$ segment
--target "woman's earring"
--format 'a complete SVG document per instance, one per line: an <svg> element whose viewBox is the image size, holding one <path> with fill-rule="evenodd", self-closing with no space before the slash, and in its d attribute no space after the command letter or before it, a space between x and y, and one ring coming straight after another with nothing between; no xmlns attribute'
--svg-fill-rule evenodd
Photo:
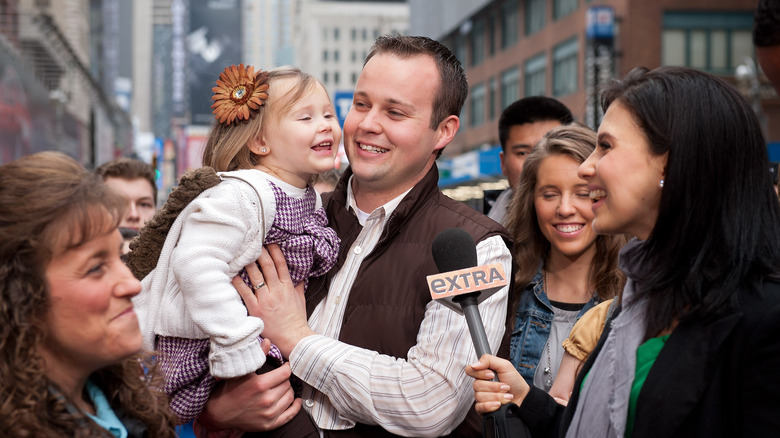
<svg viewBox="0 0 780 438"><path fill-rule="evenodd" d="M267 149L266 147L262 147L261 149L261 153L265 153L263 154L267 153Z"/></svg>
<svg viewBox="0 0 780 438"><path fill-rule="evenodd" d="M660 188L662 189L664 186L664 181L665 180L661 179L659 185Z"/></svg>

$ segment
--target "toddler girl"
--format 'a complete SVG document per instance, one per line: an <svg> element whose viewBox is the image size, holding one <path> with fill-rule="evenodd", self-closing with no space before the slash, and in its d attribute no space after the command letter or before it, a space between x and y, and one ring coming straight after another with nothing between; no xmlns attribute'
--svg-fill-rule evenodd
<svg viewBox="0 0 780 438"><path fill-rule="evenodd" d="M311 76L293 67L254 72L254 67L239 65L226 68L214 89L213 108L217 121L212 130L203 155L203 164L216 170L221 181L201 193L182 209L169 229L155 268L142 280L143 289L135 304L147 348L159 351L167 382L165 390L171 395L171 408L183 423L195 418L203 408L216 380L234 378L255 372L266 362L266 354L261 347L263 320L249 315L231 281L238 273L257 291L265 284L250 284L243 268L257 259L266 243L278 243L287 260L292 278L297 283L326 273L336 260L339 241L334 231L326 227L327 221L320 199L310 184L316 175L333 168L341 132L331 101L323 85Z"/></svg>

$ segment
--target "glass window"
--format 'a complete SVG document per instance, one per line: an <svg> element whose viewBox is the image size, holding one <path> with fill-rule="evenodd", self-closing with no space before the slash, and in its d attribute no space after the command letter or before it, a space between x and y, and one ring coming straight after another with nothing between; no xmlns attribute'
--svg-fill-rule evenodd
<svg viewBox="0 0 780 438"><path fill-rule="evenodd" d="M334 50L333 55L334 61L337 62L339 61L339 52L338 50Z"/></svg>
<svg viewBox="0 0 780 438"><path fill-rule="evenodd" d="M736 31L732 32L731 44L732 62L732 67L735 67L741 63L745 57L750 57L754 58L754 49L752 41L752 30L746 30L744 31Z"/></svg>
<svg viewBox="0 0 780 438"><path fill-rule="evenodd" d="M556 20L564 17L575 11L577 8L577 0L554 0L553 7L553 15Z"/></svg>
<svg viewBox="0 0 780 438"><path fill-rule="evenodd" d="M496 22L494 14L490 14L487 20L488 20L486 28L486 33L485 33L488 46L488 56L492 57L495 53L495 34L494 30L495 28Z"/></svg>
<svg viewBox="0 0 780 438"><path fill-rule="evenodd" d="M519 99L519 83L520 75L518 67L513 67L501 73L501 94L500 101L502 110L515 101Z"/></svg>
<svg viewBox="0 0 780 438"><path fill-rule="evenodd" d="M576 37L557 46L553 50L553 96L559 96L572 93L577 90L578 55L578 42Z"/></svg>
<svg viewBox="0 0 780 438"><path fill-rule="evenodd" d="M707 32L699 30L697 31L691 31L689 35L690 55L688 66L700 69L705 69L707 66Z"/></svg>
<svg viewBox="0 0 780 438"><path fill-rule="evenodd" d="M545 0L526 0L525 29L525 34L530 35L542 29L545 25Z"/></svg>
<svg viewBox="0 0 780 438"><path fill-rule="evenodd" d="M751 12L722 13L718 12L668 12L663 15L662 45L661 60L663 65L676 65L692 67L708 71L715 74L732 75L737 65L746 57L753 57L752 33L753 19Z"/></svg>
<svg viewBox="0 0 780 438"><path fill-rule="evenodd" d="M667 30L662 33L662 47L664 48L662 51L662 65L676 65L680 66L685 65L685 31L681 30Z"/></svg>
<svg viewBox="0 0 780 438"><path fill-rule="evenodd" d="M328 61L328 52L327 50L323 50L323 54L322 59L324 61Z"/></svg>
<svg viewBox="0 0 780 438"><path fill-rule="evenodd" d="M464 37L460 36L456 36L454 40L454 44L453 53L463 65L466 65L466 45Z"/></svg>
<svg viewBox="0 0 780 438"><path fill-rule="evenodd" d="M353 41L357 40L357 29L353 28L351 30L351 40Z"/></svg>
<svg viewBox="0 0 780 438"><path fill-rule="evenodd" d="M478 19L473 28L471 34L471 50L472 54L471 59L471 65L476 66L482 63L485 57L485 28L484 21Z"/></svg>
<svg viewBox="0 0 780 438"><path fill-rule="evenodd" d="M489 83L488 102L488 106L489 120L494 120L496 116L496 82L495 78L490 78Z"/></svg>
<svg viewBox="0 0 780 438"><path fill-rule="evenodd" d="M501 6L501 48L505 49L513 45L518 40L518 4L516 0L508 0Z"/></svg>
<svg viewBox="0 0 780 438"><path fill-rule="evenodd" d="M327 85L328 83L328 73L327 71L322 73L322 79L323 83Z"/></svg>
<svg viewBox="0 0 780 438"><path fill-rule="evenodd" d="M545 54L540 54L526 61L524 68L525 72L525 96L546 95L546 64L547 62Z"/></svg>
<svg viewBox="0 0 780 438"><path fill-rule="evenodd" d="M335 85L339 85L340 79L340 75L338 71L335 71L333 77L334 75L334 83Z"/></svg>
<svg viewBox="0 0 780 438"><path fill-rule="evenodd" d="M334 40L338 40L339 38L339 28L334 28L333 32L334 34Z"/></svg>
<svg viewBox="0 0 780 438"><path fill-rule="evenodd" d="M473 87L470 94L471 94L470 124L473 128L485 122L485 87L482 83Z"/></svg>
<svg viewBox="0 0 780 438"><path fill-rule="evenodd" d="M720 70L728 69L727 54L728 50L729 50L727 42L728 39L726 30L716 30L710 33L710 45L709 49L710 63L713 69Z"/></svg>

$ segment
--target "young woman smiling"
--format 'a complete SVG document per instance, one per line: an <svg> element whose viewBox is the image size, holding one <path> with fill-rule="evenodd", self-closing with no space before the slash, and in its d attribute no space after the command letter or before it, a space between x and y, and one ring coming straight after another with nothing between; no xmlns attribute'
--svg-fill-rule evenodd
<svg viewBox="0 0 780 438"><path fill-rule="evenodd" d="M597 236L591 225L593 215L587 182L577 175L578 168L596 147L596 133L585 126L568 125L553 129L537 144L527 159L511 205L508 227L515 241L516 257L519 268L515 280L521 292L512 299L511 307L514 311L512 336L510 346L510 359L527 382L549 392L556 375L563 352L561 344L578 318L599 302L614 297L623 285L624 278L617 268L617 255L625 239L618 236Z"/></svg>

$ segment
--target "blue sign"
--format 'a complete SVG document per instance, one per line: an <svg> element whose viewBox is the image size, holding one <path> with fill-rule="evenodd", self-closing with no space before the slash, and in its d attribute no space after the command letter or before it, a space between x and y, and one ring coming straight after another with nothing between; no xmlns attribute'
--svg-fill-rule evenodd
<svg viewBox="0 0 780 438"><path fill-rule="evenodd" d="M346 116L352 105L353 99L353 91L336 91L333 99L333 103L335 108L337 117L340 125L343 128Z"/></svg>
<svg viewBox="0 0 780 438"><path fill-rule="evenodd" d="M767 149L770 162L780 162L780 142L768 142Z"/></svg>
<svg viewBox="0 0 780 438"><path fill-rule="evenodd" d="M613 7L608 6L593 6L588 9L586 17L586 37L592 39L614 39L614 26L615 20Z"/></svg>

